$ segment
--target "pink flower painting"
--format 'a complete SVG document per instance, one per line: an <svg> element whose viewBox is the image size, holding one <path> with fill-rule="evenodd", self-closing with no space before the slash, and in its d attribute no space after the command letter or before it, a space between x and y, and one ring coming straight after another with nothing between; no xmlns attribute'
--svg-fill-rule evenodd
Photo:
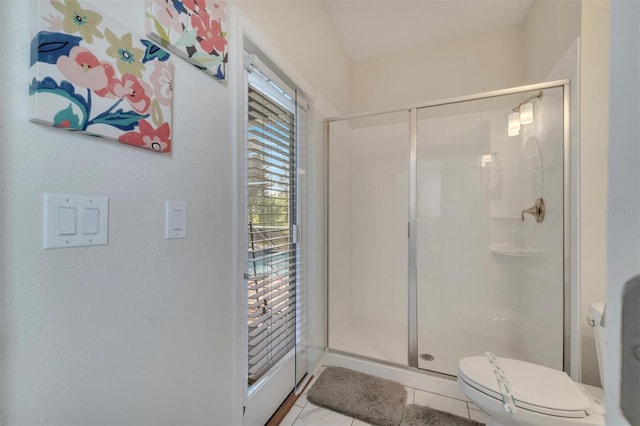
<svg viewBox="0 0 640 426"><path fill-rule="evenodd" d="M163 123L157 128L155 128L145 120L140 120L137 132L131 132L123 134L120 138L121 142L161 152L168 151L171 145L170 132L168 123Z"/></svg>
<svg viewBox="0 0 640 426"><path fill-rule="evenodd" d="M77 46L71 49L69 56L61 55L58 59L56 65L63 76L76 86L88 88L94 91L102 91L108 86L109 80L109 72L112 71L111 65L107 63L102 63L88 48Z"/></svg>
<svg viewBox="0 0 640 426"><path fill-rule="evenodd" d="M134 75L130 73L126 73L122 78L121 82L114 84L113 93L119 98L126 99L134 110L143 115L149 111L151 104L151 99L149 95L152 94L152 90L148 84L140 80Z"/></svg>
<svg viewBox="0 0 640 426"><path fill-rule="evenodd" d="M78 131L159 152L169 152L171 148L171 125L173 90L173 67L171 54L144 38L132 33L115 20L87 5L83 5L77 0L40 0L38 4L38 28L31 44L31 69L29 93L34 100L31 120L64 129ZM168 25L175 25L180 14L168 6L161 20ZM222 45L218 39L215 46Z"/></svg>
<svg viewBox="0 0 640 426"><path fill-rule="evenodd" d="M217 79L224 80L227 60L227 17L224 0L147 0L147 17L146 24L148 37Z"/></svg>

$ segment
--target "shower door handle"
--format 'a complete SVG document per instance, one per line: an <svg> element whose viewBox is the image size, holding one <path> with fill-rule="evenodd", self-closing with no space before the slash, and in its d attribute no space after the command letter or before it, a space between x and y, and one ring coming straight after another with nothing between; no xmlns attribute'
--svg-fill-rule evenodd
<svg viewBox="0 0 640 426"><path fill-rule="evenodd" d="M524 217L525 213L530 214L536 218L536 222L540 223L543 222L545 215L545 206L544 202L542 198L538 198L535 202L534 206L524 210L522 210L521 215L521 219L524 223L525 218Z"/></svg>

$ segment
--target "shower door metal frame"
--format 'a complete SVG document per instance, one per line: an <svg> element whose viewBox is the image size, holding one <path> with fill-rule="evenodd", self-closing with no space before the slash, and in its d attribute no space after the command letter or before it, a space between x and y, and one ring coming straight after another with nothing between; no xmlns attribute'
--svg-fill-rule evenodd
<svg viewBox="0 0 640 426"><path fill-rule="evenodd" d="M408 367L418 369L417 302L417 243L416 239L417 211L417 111L421 109L455 104L545 89L563 88L563 237L563 370L569 374L571 361L571 335L574 324L572 324L573 312L571 300L572 289L571 262L571 190L572 186L571 155L570 98L570 80L566 79L529 85L422 103L408 107L370 113L358 113L332 117L325 119L326 165L326 209L327 227L326 231L327 247L327 280L329 276L329 228L329 196L330 192L329 180L330 160L329 156L330 138L330 123L335 122L405 111L409 112L410 139L409 168L408 266ZM329 317L329 299L327 295L327 321ZM329 327L327 327L327 346L330 350L329 344ZM327 294L331 290L327 282Z"/></svg>

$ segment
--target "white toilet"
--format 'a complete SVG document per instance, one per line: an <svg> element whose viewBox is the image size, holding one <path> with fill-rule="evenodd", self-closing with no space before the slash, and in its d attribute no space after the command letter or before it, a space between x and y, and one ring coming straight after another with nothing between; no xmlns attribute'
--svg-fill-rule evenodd
<svg viewBox="0 0 640 426"><path fill-rule="evenodd" d="M604 408L604 394L603 389L574 382L567 374L561 371L522 361L496 357L489 354L485 356L464 357L459 363L458 376L458 384L465 395L476 405L488 415L487 426L515 425L605 425ZM604 309L604 303L593 303L589 309L589 323L594 325L601 381L603 376L604 332L601 322Z"/></svg>

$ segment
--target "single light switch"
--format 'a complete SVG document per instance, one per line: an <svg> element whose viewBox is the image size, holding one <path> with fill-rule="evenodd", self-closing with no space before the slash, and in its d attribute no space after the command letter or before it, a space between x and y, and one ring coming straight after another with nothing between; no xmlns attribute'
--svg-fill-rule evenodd
<svg viewBox="0 0 640 426"><path fill-rule="evenodd" d="M83 235L95 235L99 233L99 226L100 210L96 208L84 208L84 220Z"/></svg>
<svg viewBox="0 0 640 426"><path fill-rule="evenodd" d="M45 249L100 245L108 245L108 197L44 194L44 200L43 243Z"/></svg>
<svg viewBox="0 0 640 426"><path fill-rule="evenodd" d="M76 230L76 207L58 207L58 235L75 235L77 231Z"/></svg>
<svg viewBox="0 0 640 426"><path fill-rule="evenodd" d="M180 209L173 209L172 212L172 219L173 221L172 228L174 231L178 231L182 230L184 226L183 223L183 218L184 212Z"/></svg>
<svg viewBox="0 0 640 426"><path fill-rule="evenodd" d="M166 202L165 238L170 239L187 238L187 202Z"/></svg>

